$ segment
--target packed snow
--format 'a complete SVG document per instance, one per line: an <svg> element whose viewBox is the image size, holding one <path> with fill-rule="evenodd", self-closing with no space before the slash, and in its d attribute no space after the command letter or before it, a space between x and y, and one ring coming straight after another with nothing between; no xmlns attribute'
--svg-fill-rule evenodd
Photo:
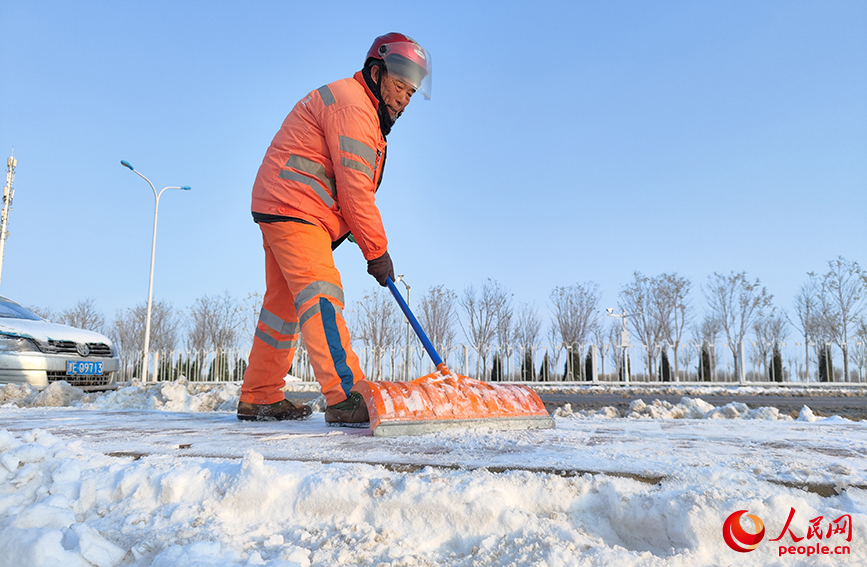
<svg viewBox="0 0 867 567"><path fill-rule="evenodd" d="M590 411L564 406L554 411L554 430L511 432L458 429L416 437L374 438L367 429L326 428L321 397L314 402L314 416L302 422L249 423L235 419L239 384L212 385L181 382L129 386L114 392L87 394L61 381L40 392L28 386L0 385L0 566L212 566L415 565L662 566L867 565L867 547L861 542L867 522L867 432L862 422L816 416L806 404L796 419L770 407L748 407L738 402L715 408L695 394L675 403L635 399L626 412L611 408ZM723 524L730 515L742 509L762 520L767 533L754 551L736 552L723 541ZM756 529L745 515L740 524L750 534ZM288 389L306 389L307 384L290 384Z"/></svg>

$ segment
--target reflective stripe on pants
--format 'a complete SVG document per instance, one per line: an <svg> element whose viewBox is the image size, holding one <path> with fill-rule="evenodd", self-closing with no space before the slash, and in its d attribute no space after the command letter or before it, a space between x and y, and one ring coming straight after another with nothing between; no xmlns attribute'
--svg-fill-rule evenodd
<svg viewBox="0 0 867 567"><path fill-rule="evenodd" d="M329 235L319 227L295 222L260 223L265 251L266 291L241 392L241 401L257 404L273 403L283 399L284 377L291 367L300 330L316 378L329 405L345 400L354 383L364 379L357 356L350 345L350 338L343 315L344 300L339 271L334 266Z"/></svg>

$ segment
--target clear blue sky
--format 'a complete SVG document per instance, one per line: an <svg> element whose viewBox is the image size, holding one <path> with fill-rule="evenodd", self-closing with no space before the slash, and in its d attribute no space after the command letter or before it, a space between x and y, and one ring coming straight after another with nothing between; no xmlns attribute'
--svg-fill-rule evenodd
<svg viewBox="0 0 867 567"><path fill-rule="evenodd" d="M158 186L191 185L192 192L166 191L160 201L154 296L185 309L198 297L228 292L239 298L264 289L262 240L249 212L251 186L265 150L286 114L310 90L358 71L373 37L394 30L413 36L433 55L432 100L415 99L390 135L388 167L378 197L397 273L405 273L415 294L441 283L458 292L491 276L514 293L515 302L534 302L544 315L551 288L593 280L603 289L602 308L616 305L617 293L637 269L648 276L674 271L693 280L693 304L704 304L698 287L713 272L745 271L765 283L778 305L788 309L807 271L823 271L836 255L867 264L867 5L864 1L456 2L77 2L4 0L0 5L0 155L3 165L14 145L18 169L0 292L22 303L61 310L91 296L106 316L146 300L154 200L148 184L118 163L125 158ZM374 287L358 248L346 243L335 253L349 304Z"/></svg>

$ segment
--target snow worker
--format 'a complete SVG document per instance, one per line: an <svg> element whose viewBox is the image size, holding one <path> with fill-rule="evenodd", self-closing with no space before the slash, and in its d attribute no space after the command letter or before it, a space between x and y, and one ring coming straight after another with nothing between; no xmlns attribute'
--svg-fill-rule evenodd
<svg viewBox="0 0 867 567"><path fill-rule="evenodd" d="M394 273L381 216L375 201L386 161L386 137L417 91L429 99L431 72L430 56L418 43L401 33L389 33L374 39L361 72L311 91L290 111L266 152L252 190L252 216L262 232L265 255L266 291L242 387L237 413L238 419L260 421L303 419L312 413L310 405L295 405L283 397L284 379L291 367L300 331L312 366L326 400L325 421L334 424L362 424L369 421L367 406L353 385L364 379L343 315L344 297L340 274L334 264L332 251L348 237L358 245L367 263L367 270L382 287Z"/></svg>

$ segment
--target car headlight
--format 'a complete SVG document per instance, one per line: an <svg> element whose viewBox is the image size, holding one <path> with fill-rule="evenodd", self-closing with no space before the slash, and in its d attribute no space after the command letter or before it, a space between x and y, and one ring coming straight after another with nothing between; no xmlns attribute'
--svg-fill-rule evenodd
<svg viewBox="0 0 867 567"><path fill-rule="evenodd" d="M0 352L13 352L17 353L28 352L41 352L31 340L26 338L6 335L0 335Z"/></svg>

